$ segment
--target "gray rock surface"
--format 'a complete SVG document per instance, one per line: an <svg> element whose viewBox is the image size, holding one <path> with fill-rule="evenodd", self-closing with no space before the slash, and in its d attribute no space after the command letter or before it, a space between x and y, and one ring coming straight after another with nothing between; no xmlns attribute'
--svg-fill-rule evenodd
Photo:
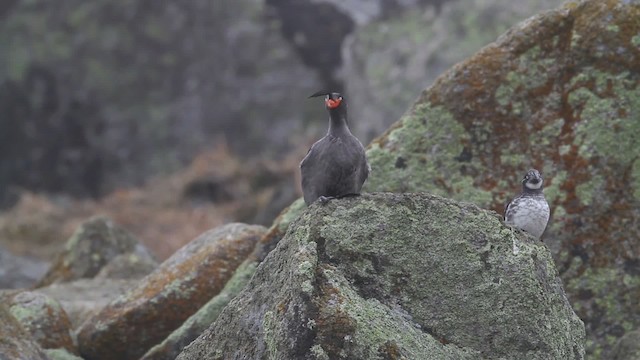
<svg viewBox="0 0 640 360"><path fill-rule="evenodd" d="M212 326L181 353L178 359L373 359L377 358L440 359L476 359L481 357L515 359L582 359L584 355L584 325L571 309L549 252L544 245L503 226L496 214L471 205L424 194L366 194L356 198L333 201L324 206L314 205L293 222L286 235L260 266L247 286L223 311Z"/></svg>

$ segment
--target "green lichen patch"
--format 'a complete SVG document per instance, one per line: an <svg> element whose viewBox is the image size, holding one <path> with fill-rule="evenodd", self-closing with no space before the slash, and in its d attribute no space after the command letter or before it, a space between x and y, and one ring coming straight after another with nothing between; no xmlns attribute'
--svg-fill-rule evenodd
<svg viewBox="0 0 640 360"><path fill-rule="evenodd" d="M464 173L472 174L477 171L479 164L465 152L465 144L469 140L463 127L452 119L452 115L442 107L431 107L428 103L417 106L401 120L401 125L389 132L384 139L371 145L367 153L373 171L365 187L365 191L370 192L374 191L413 192L425 191L442 195L447 194L453 198L480 203L488 203L491 195L481 188L474 187L474 178ZM448 158L441 158L442 153L450 154Z"/></svg>
<svg viewBox="0 0 640 360"><path fill-rule="evenodd" d="M619 270L606 268L596 269L589 267L578 276L572 278L566 282L567 291L574 297L583 297L582 301L573 300L577 304L576 309L578 313L599 323L598 327L593 326L588 329L592 332L591 339L597 338L601 340L587 342L587 349L596 358L607 355L601 350L613 347L618 341L618 336L606 336L612 330L622 334L636 329L636 318L628 314L625 308L619 306L620 302L633 302L640 297L640 277L631 275ZM571 269L581 268L577 262ZM604 344L599 342L604 340ZM619 287L622 283L623 288Z"/></svg>
<svg viewBox="0 0 640 360"><path fill-rule="evenodd" d="M640 75L640 40L640 6L633 2L587 0L569 3L560 9L536 16L518 25L465 61L450 69L425 91L403 118L371 145L368 152L374 169L368 191L423 191L471 202L486 208L501 211L504 203L520 190L519 181L526 170L532 167L542 170L545 180L545 193L551 206L552 218L543 239L553 251L564 280L568 282L581 275L586 268L611 269L628 276L611 279L618 285L611 290L614 301L599 303L602 307L616 306L614 310L602 310L602 316L580 309L578 314L586 321L589 336L593 344L588 350L596 359L608 357L611 346L624 332L613 325L616 310L627 315L626 322L640 327L636 302L624 295L638 291L633 278L640 277L637 248L640 231L635 225L640 217ZM586 309L594 296L587 281L569 289L575 308ZM370 269L374 266L362 259L357 268Z"/></svg>

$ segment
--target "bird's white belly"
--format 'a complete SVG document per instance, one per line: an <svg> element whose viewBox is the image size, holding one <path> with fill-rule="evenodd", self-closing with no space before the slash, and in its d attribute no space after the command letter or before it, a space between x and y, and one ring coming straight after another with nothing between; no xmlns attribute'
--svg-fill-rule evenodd
<svg viewBox="0 0 640 360"><path fill-rule="evenodd" d="M517 211L514 211L506 223L509 225L519 228L537 238L541 237L546 227L549 218L550 212L548 204L543 201L533 201L531 198L518 205Z"/></svg>

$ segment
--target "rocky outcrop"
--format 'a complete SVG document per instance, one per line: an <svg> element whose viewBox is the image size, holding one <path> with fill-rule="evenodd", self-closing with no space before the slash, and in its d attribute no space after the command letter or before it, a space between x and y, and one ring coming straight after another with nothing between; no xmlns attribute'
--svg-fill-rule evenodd
<svg viewBox="0 0 640 360"><path fill-rule="evenodd" d="M543 244L503 226L495 214L472 205L425 194L367 194L356 198L333 201L324 206L314 205L292 224L286 235L260 266L245 289L226 307L212 326L180 354L179 360L232 358L273 359L372 359L376 358L447 359L506 358L513 359L582 359L584 355L584 326L569 305L550 254Z"/></svg>
<svg viewBox="0 0 640 360"><path fill-rule="evenodd" d="M45 286L53 283L69 281L84 278L92 278L106 265L112 260L120 255L130 253L137 253L141 256L152 259L147 250L131 234L114 223L109 219L102 217L94 217L81 224L67 243L65 247L38 286Z"/></svg>
<svg viewBox="0 0 640 360"><path fill-rule="evenodd" d="M27 291L23 291L4 298L2 301L6 301L10 313L21 325L30 336L34 340L39 344L42 349L57 349L61 348L73 353L77 352L76 351L71 334L71 323L67 315L61 306L56 300L38 292Z"/></svg>
<svg viewBox="0 0 640 360"><path fill-rule="evenodd" d="M229 224L204 233L181 249L163 263L152 273L143 279L133 288L111 302L96 315L86 320L78 331L78 340L81 356L87 359L138 359L150 348L162 341L202 306L221 291L236 269L253 250L257 241L266 231L265 227L240 224Z"/></svg>
<svg viewBox="0 0 640 360"><path fill-rule="evenodd" d="M589 0L568 3L562 8L533 17L513 28L470 58L447 71L429 88L422 93L416 103L400 120L369 146L368 155L373 170L364 190L403 192L424 191L474 203L501 212L507 199L517 192L523 172L532 167L542 170L546 183L545 193L551 207L552 218L543 240L552 251L570 300L587 329L588 339L587 351L594 359L610 357L608 352L625 331L640 326L640 313L637 300L640 296L640 228L631 225L640 222L640 163L638 142L640 105L640 46L640 6L634 2Z"/></svg>
<svg viewBox="0 0 640 360"><path fill-rule="evenodd" d="M217 318L226 305L246 286L258 266L283 237L290 223L296 219L302 213L306 206L302 199L298 199L281 213L270 228L259 240L251 254L236 270L233 275L227 282L223 290L202 307L161 343L150 349L141 359L146 360L173 360L182 350L186 346L194 340L208 328Z"/></svg>

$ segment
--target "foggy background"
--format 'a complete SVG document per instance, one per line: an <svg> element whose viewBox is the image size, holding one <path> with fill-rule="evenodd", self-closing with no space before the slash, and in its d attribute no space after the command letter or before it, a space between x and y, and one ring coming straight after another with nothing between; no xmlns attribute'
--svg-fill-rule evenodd
<svg viewBox="0 0 640 360"><path fill-rule="evenodd" d="M321 100L306 97L319 90L342 91L349 102L349 118L353 133L365 144L397 120L424 88L445 70L496 39L511 26L533 14L558 6L562 1L456 0L193 0L180 2L164 0L93 0L0 0L0 245L17 254L45 258L59 248L76 225L93 214L107 214L140 237L158 256L165 257L206 229L230 221L270 224L279 211L299 196L297 166L310 145L326 132L327 117Z"/></svg>

